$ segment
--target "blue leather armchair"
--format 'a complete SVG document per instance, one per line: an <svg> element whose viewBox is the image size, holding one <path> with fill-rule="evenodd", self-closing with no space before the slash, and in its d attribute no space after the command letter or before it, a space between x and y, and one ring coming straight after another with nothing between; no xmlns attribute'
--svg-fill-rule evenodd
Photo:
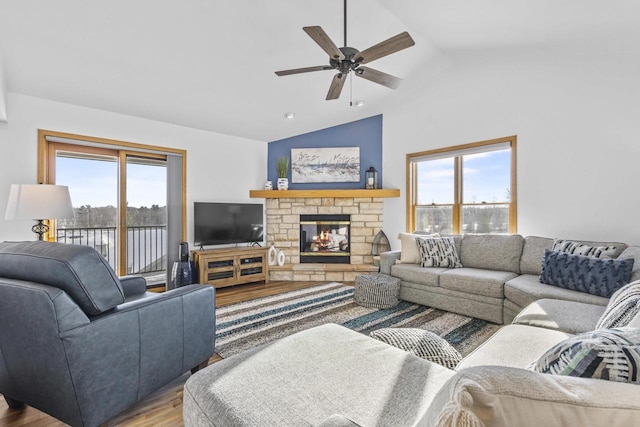
<svg viewBox="0 0 640 427"><path fill-rule="evenodd" d="M73 426L98 426L141 400L154 391L188 371L205 365L214 351L215 321L215 293L211 286L190 285L162 293L147 293L144 277L130 277L118 279L103 257L90 247L36 241L0 243L0 392L11 407L16 408L28 404Z"/></svg>

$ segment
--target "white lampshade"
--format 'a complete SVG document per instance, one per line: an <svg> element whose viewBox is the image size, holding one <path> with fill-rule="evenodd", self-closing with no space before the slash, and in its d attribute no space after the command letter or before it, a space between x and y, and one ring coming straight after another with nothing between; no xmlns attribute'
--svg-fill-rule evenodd
<svg viewBox="0 0 640 427"><path fill-rule="evenodd" d="M70 196L69 191L67 186L41 184L12 184L5 216L5 220L12 220L29 219L36 220L53 219L74 218L74 213Z"/></svg>

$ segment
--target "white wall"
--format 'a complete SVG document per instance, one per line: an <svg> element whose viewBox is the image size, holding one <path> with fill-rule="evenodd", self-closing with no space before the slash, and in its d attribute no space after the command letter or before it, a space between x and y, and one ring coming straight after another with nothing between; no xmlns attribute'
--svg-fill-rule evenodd
<svg viewBox="0 0 640 427"><path fill-rule="evenodd" d="M3 63L2 55L0 53L0 122L6 122L7 118L6 103L6 82Z"/></svg>
<svg viewBox="0 0 640 427"><path fill-rule="evenodd" d="M518 135L518 233L525 235L618 241L640 245L640 229L638 225L640 169L640 58L616 59L542 55L492 54L483 52L473 57L459 60L433 83L425 87L412 98L384 112L383 150L385 187L402 189L402 197L385 202L385 227L394 248L399 248L396 233L405 229L405 154L409 153L512 135Z"/></svg>
<svg viewBox="0 0 640 427"><path fill-rule="evenodd" d="M183 127L149 120L9 93L7 99L7 106L10 120L0 125L0 240L33 240L35 235L30 231L32 221L5 221L4 217L10 184L15 183L36 183L37 173L37 129L43 129L187 150L187 220L188 241L193 243L193 201L208 201L261 202L249 197L249 190L262 188L266 174L267 143L263 142Z"/></svg>

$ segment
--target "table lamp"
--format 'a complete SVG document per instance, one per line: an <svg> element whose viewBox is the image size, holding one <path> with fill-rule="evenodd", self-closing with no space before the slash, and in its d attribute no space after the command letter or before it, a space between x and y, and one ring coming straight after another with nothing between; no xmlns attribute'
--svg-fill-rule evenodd
<svg viewBox="0 0 640 427"><path fill-rule="evenodd" d="M38 222L32 227L32 231L38 235L38 240L43 240L43 235L49 231L49 227L43 221L47 219L53 219L74 218L74 213L70 197L69 191L67 186L40 184L12 184L11 186L7 208L5 216L5 220L14 220L31 219Z"/></svg>

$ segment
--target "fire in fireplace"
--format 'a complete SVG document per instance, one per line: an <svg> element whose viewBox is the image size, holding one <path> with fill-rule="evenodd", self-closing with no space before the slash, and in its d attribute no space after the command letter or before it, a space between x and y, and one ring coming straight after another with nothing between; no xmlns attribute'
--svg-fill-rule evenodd
<svg viewBox="0 0 640 427"><path fill-rule="evenodd" d="M350 215L300 215L300 263L350 263Z"/></svg>

